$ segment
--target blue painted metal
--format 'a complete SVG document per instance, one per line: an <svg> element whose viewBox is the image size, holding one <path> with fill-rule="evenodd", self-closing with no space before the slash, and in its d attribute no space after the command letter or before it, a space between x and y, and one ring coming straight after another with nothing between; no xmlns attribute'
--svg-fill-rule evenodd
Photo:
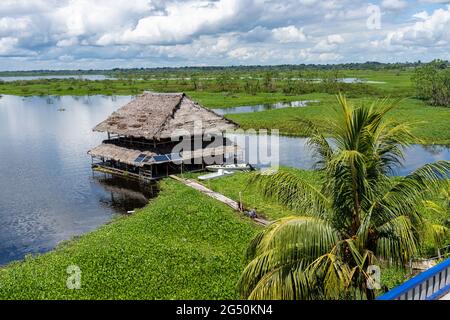
<svg viewBox="0 0 450 320"><path fill-rule="evenodd" d="M383 295L377 298L377 300L432 300L437 299L449 291L450 291L450 259L448 259L423 272Z"/></svg>
<svg viewBox="0 0 450 320"><path fill-rule="evenodd" d="M450 292L450 284L448 285L447 285L430 296L425 299L427 300L436 300L443 296L447 293Z"/></svg>

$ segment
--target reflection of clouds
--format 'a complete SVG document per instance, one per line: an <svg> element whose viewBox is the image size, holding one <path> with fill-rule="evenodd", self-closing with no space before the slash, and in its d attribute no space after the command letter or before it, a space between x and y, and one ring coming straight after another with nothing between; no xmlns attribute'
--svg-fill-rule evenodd
<svg viewBox="0 0 450 320"><path fill-rule="evenodd" d="M211 109L215 112L220 115L245 113L258 112L276 109L286 108L293 107L306 107L309 103L314 102L319 102L316 100L306 100L302 101L281 102L270 104L260 104L248 106L240 106L223 108Z"/></svg>
<svg viewBox="0 0 450 320"><path fill-rule="evenodd" d="M438 161L445 160L450 160L450 149L446 146L431 145L427 146L419 145L413 145L405 150L405 159L403 163L403 168L396 170L401 175L405 175L410 173L421 167L426 164L431 163Z"/></svg>
<svg viewBox="0 0 450 320"><path fill-rule="evenodd" d="M64 97L28 97L4 96L0 103L0 134L6 139L0 139L0 177L0 207L0 264L21 257L26 253L46 251L60 241L92 229L108 220L114 211L111 207L101 208L98 200L110 194L101 187L92 185L89 180L92 175L87 150L102 139L102 135L92 132L92 127L103 119L115 109L129 101L130 97L114 98L97 96L85 98ZM56 110L61 107L65 107L64 113Z"/></svg>
<svg viewBox="0 0 450 320"><path fill-rule="evenodd" d="M450 146L446 145L422 145L423 150L424 149L431 154L435 155L439 155L444 152L450 150Z"/></svg>

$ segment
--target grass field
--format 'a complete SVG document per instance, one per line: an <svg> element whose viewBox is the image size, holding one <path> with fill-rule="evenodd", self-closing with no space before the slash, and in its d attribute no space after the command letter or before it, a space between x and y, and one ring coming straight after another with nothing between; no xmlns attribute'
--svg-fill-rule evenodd
<svg viewBox="0 0 450 320"><path fill-rule="evenodd" d="M244 266L244 254L250 239L259 228L245 217L240 217L226 206L174 181L163 181L161 194L145 208L137 211L134 215L117 219L95 231L68 242L51 252L34 258L29 258L0 269L0 299L231 299L236 298L235 285ZM66 286L67 273L66 268L70 265L78 265L81 270L81 290L69 290Z"/></svg>

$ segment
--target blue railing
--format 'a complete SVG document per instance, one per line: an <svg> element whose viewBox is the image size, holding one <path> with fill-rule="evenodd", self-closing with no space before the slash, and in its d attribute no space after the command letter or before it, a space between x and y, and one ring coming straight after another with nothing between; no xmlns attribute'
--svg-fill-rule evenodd
<svg viewBox="0 0 450 320"><path fill-rule="evenodd" d="M376 299L378 300L434 300L438 299L450 291L450 258L423 272L411 279L381 296Z"/></svg>

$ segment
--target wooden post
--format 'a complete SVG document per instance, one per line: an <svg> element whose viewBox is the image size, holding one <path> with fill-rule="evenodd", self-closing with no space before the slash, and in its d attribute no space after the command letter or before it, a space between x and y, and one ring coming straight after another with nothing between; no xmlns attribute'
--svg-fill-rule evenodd
<svg viewBox="0 0 450 320"><path fill-rule="evenodd" d="M243 192L239 191L239 208L240 212L243 212L243 208L242 197L242 193Z"/></svg>

